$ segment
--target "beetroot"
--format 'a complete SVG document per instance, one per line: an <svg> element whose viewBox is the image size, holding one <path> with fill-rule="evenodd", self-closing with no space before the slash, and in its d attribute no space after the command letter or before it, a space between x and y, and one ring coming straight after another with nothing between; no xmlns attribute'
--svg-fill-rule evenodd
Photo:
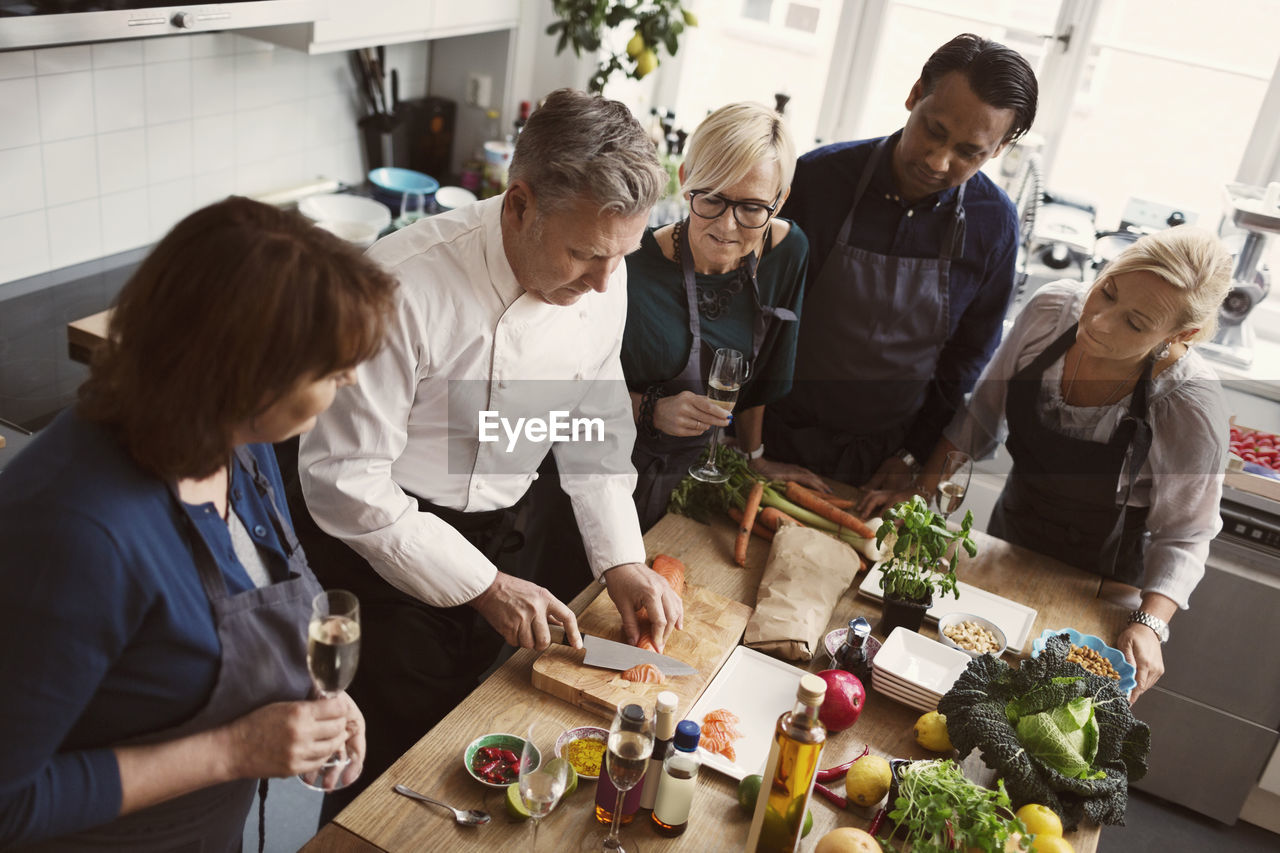
<svg viewBox="0 0 1280 853"><path fill-rule="evenodd" d="M866 696L864 686L856 676L844 670L828 669L816 674L827 683L827 691L819 712L819 718L828 731L835 732L842 731L852 726L858 718L864 705Z"/></svg>

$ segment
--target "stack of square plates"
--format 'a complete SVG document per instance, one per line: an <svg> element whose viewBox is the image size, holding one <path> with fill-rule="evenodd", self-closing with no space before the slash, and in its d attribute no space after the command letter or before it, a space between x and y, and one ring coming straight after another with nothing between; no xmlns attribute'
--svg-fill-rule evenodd
<svg viewBox="0 0 1280 853"><path fill-rule="evenodd" d="M910 630L900 627L894 629L874 659L872 679L874 690L911 707L926 711L936 710L939 701L970 662L969 656L958 650L950 648Z"/></svg>

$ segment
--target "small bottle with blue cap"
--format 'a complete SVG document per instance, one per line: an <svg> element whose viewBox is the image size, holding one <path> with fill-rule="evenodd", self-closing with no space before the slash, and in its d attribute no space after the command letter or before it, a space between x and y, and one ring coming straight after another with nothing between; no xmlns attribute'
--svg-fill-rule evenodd
<svg viewBox="0 0 1280 853"><path fill-rule="evenodd" d="M672 837L681 835L688 826L694 790L701 764L697 751L700 738L700 726L691 720L683 720L677 726L671 749L663 763L663 770L654 804L652 816L656 831L663 836Z"/></svg>

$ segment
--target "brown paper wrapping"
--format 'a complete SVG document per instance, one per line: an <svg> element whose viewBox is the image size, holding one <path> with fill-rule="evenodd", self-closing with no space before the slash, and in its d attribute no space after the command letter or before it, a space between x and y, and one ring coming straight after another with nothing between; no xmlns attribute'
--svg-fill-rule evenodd
<svg viewBox="0 0 1280 853"><path fill-rule="evenodd" d="M852 582L860 567L858 556L849 546L820 531L794 526L782 526L775 535L760 586L755 610L745 629L744 644L765 653L789 660L808 662L820 647L825 629L838 600Z"/></svg>

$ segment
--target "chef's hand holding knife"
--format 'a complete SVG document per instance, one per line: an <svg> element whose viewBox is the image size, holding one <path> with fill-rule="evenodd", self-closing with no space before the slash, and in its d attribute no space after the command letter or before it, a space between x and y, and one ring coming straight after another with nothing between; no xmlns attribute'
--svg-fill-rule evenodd
<svg viewBox="0 0 1280 853"><path fill-rule="evenodd" d="M565 631L571 646L581 649L582 641L573 612L546 589L536 584L499 571L493 583L483 592L469 602L510 645L520 648L545 649L552 641L548 621L560 625Z"/></svg>

